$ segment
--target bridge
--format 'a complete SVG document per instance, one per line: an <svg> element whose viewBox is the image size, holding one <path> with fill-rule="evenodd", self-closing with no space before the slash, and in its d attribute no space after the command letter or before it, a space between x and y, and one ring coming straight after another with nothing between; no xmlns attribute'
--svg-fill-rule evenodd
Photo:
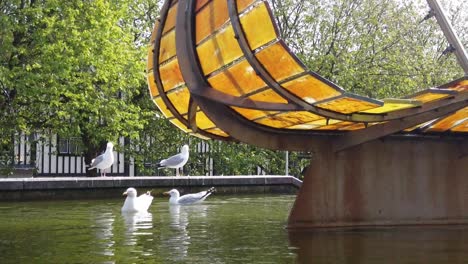
<svg viewBox="0 0 468 264"><path fill-rule="evenodd" d="M378 100L351 93L316 73L307 69L280 37L270 7L266 1L242 0L166 0L156 21L148 51L147 76L151 98L165 117L178 128L200 138L242 142L273 150L312 151L313 155L288 220L288 226L293 229L395 225L414 225L468 223L468 61L466 53L436 0L427 0L466 75L437 87L428 88L402 98Z"/></svg>

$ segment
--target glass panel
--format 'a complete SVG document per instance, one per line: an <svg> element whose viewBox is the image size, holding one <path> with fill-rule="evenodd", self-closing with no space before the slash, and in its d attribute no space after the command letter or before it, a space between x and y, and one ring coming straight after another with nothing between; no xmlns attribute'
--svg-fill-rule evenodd
<svg viewBox="0 0 468 264"><path fill-rule="evenodd" d="M282 113L277 115L269 116L265 118L255 121L258 123L272 127L279 128L293 127L293 126L302 124L310 122L316 120L323 118L322 117L306 111L299 111L295 112L290 112Z"/></svg>
<svg viewBox="0 0 468 264"><path fill-rule="evenodd" d="M345 114L348 114L373 108L378 107L376 104L357 99L349 97L342 97L337 99L325 102L320 104L316 104L316 106L333 111Z"/></svg>
<svg viewBox="0 0 468 264"><path fill-rule="evenodd" d="M275 80L280 81L289 77L300 73L305 71L303 67L294 59L280 42L278 42L273 45L260 51L256 56L270 74Z"/></svg>
<svg viewBox="0 0 468 264"><path fill-rule="evenodd" d="M196 43L199 44L201 40L212 34L213 32L217 30L228 20L229 16L228 12L227 1L212 1L196 14L195 25L196 33L195 31L196 39Z"/></svg>
<svg viewBox="0 0 468 264"><path fill-rule="evenodd" d="M468 91L468 80L463 80L458 83L452 86L447 88L448 89L457 91L461 92L464 91Z"/></svg>
<svg viewBox="0 0 468 264"><path fill-rule="evenodd" d="M152 71L153 67L153 46L149 46L148 49L147 66L147 72Z"/></svg>
<svg viewBox="0 0 468 264"><path fill-rule="evenodd" d="M212 72L216 70L242 56L243 54L235 38L232 26L229 26L218 33L197 47L197 51L202 69L205 75L207 75Z"/></svg>
<svg viewBox="0 0 468 264"><path fill-rule="evenodd" d="M374 108L369 110L363 111L361 112L366 113L370 113L377 114L386 113L390 112L404 109L413 108L417 106L417 105L412 104L408 103L409 104L401 103L389 103L385 102L383 106Z"/></svg>
<svg viewBox="0 0 468 264"><path fill-rule="evenodd" d="M162 114L167 118L173 117L173 115L170 111L166 106L164 103L162 98L160 97L158 97L154 99L153 100Z"/></svg>
<svg viewBox="0 0 468 264"><path fill-rule="evenodd" d="M345 125L341 127L336 128L339 130L353 130L364 129L365 127L366 126L362 123L352 123L349 125ZM368 126L370 125L369 123Z"/></svg>
<svg viewBox="0 0 468 264"><path fill-rule="evenodd" d="M199 111L196 115L196 123L198 128L203 129L213 128L216 126L203 112Z"/></svg>
<svg viewBox="0 0 468 264"><path fill-rule="evenodd" d="M184 84L185 83L181 72L179 67L178 60L175 58L166 64L162 66L159 67L161 80L165 91L171 90L173 88Z"/></svg>
<svg viewBox="0 0 468 264"><path fill-rule="evenodd" d="M165 23L163 31L163 34L169 31L175 27L177 13L178 3L177 4L171 7L168 12Z"/></svg>
<svg viewBox="0 0 468 264"><path fill-rule="evenodd" d="M231 95L238 96L243 95L250 92L266 86L262 79L258 76L250 65L246 60L242 60L242 61L209 78L208 81L213 88L215 89Z"/></svg>
<svg viewBox="0 0 468 264"><path fill-rule="evenodd" d="M437 122L433 125L429 127L428 131L433 132L443 132L448 130L459 126L463 123L468 121L468 106L463 109L458 111L453 114L446 117Z"/></svg>
<svg viewBox="0 0 468 264"><path fill-rule="evenodd" d="M169 99L178 112L182 115L186 114L188 111L188 106L189 102L190 94L187 88L185 86L184 88L175 90L167 94L168 99Z"/></svg>
<svg viewBox="0 0 468 264"><path fill-rule="evenodd" d="M212 134L224 137L229 137L229 135L225 132L218 128L213 128L215 129L209 129L205 131L211 133L212 133Z"/></svg>
<svg viewBox="0 0 468 264"><path fill-rule="evenodd" d="M201 9L206 3L211 2L211 0L198 0L197 2L196 0L196 5L195 10L197 11Z"/></svg>
<svg viewBox="0 0 468 264"><path fill-rule="evenodd" d="M264 117L267 115L271 115L279 112L272 112L257 110L244 108L236 107L230 107L233 109L241 115L247 119L250 120L258 119L259 118Z"/></svg>
<svg viewBox="0 0 468 264"><path fill-rule="evenodd" d="M311 75L306 75L287 82L282 85L283 87L310 104L314 103L318 101L340 95L342 93L323 82L319 80Z"/></svg>
<svg viewBox="0 0 468 264"><path fill-rule="evenodd" d="M152 70L147 76L147 81L151 97L154 97L159 95L159 92L156 85L154 80L154 76L152 72Z"/></svg>
<svg viewBox="0 0 468 264"><path fill-rule="evenodd" d="M269 11L267 8L265 2L255 7L250 11L244 15L241 16L240 21L242 26L251 49L254 50L271 41L277 38L277 34L272 22Z"/></svg>
<svg viewBox="0 0 468 264"><path fill-rule="evenodd" d="M269 102L274 103L282 103L286 104L287 102L288 101L272 90L271 89L249 96L249 98L255 101Z"/></svg>
<svg viewBox="0 0 468 264"><path fill-rule="evenodd" d="M452 132L468 132L468 120L464 119L466 120L460 124L456 126L451 129Z"/></svg>
<svg viewBox="0 0 468 264"><path fill-rule="evenodd" d="M202 9L196 16L196 43L198 44L205 38L210 35L221 27L224 23L228 21L229 17L228 10L227 1L212 1ZM236 1L239 14L241 12L249 5L254 1L251 0ZM199 3L207 1L197 1L197 10L205 3Z"/></svg>
<svg viewBox="0 0 468 264"><path fill-rule="evenodd" d="M156 20L151 34L150 41L150 45L153 45L154 42L156 37L156 32L159 26L159 22L160 21Z"/></svg>
<svg viewBox="0 0 468 264"><path fill-rule="evenodd" d="M187 133L191 132L192 130L187 128L182 122L175 118L168 120L174 125L183 131Z"/></svg>
<svg viewBox="0 0 468 264"><path fill-rule="evenodd" d="M176 37L175 30L173 30L161 38L160 48L159 52L159 63L161 63L175 56L176 52Z"/></svg>
<svg viewBox="0 0 468 264"><path fill-rule="evenodd" d="M445 98L450 96L452 95L440 93L436 93L427 92L410 98L418 100L424 103L429 102L436 100L441 100L439 99Z"/></svg>

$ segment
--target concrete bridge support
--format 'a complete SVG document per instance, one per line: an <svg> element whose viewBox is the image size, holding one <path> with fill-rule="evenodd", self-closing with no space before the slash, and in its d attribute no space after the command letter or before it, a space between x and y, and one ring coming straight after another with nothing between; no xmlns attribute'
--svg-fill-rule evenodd
<svg viewBox="0 0 468 264"><path fill-rule="evenodd" d="M420 138L388 137L380 140L376 140L339 152L333 152L330 148L330 144L323 144L313 157L290 215L288 225L291 229L365 227L403 225L468 224L468 169L467 140L439 140L435 138Z"/></svg>

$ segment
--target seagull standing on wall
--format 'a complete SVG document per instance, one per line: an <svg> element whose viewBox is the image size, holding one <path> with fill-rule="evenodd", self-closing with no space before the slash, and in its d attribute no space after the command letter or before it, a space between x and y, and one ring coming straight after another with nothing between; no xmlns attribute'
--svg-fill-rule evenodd
<svg viewBox="0 0 468 264"><path fill-rule="evenodd" d="M95 168L100 170L101 176L104 177L106 176L106 169L111 167L113 165L114 161L113 148L113 143L108 141L106 151L102 154L98 156L94 159L92 160L89 168L87 169L90 170L95 169Z"/></svg>
<svg viewBox="0 0 468 264"><path fill-rule="evenodd" d="M158 169L165 168L175 168L176 170L176 176L179 176L179 169L184 166L187 162L189 158L189 146L187 145L183 145L181 153L175 155L163 160L159 162L158 167Z"/></svg>

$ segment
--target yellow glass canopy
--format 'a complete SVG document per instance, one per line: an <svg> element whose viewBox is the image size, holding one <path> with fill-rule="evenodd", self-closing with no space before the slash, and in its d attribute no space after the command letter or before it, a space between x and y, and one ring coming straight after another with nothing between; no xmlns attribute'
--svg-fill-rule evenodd
<svg viewBox="0 0 468 264"><path fill-rule="evenodd" d="M230 131L236 134L235 139L243 141L241 127L286 137L321 132L340 133L365 129L369 127L411 117L421 116L419 125L403 128L405 133L466 133L468 129L468 77L464 77L439 87L427 89L405 98L377 100L349 93L330 81L307 69L280 38L269 6L266 1L239 0L173 1L167 0L161 12L161 18L155 25L148 50L147 77L151 96L163 115L183 131L203 138L232 139ZM224 120L228 114L231 121Z"/></svg>

